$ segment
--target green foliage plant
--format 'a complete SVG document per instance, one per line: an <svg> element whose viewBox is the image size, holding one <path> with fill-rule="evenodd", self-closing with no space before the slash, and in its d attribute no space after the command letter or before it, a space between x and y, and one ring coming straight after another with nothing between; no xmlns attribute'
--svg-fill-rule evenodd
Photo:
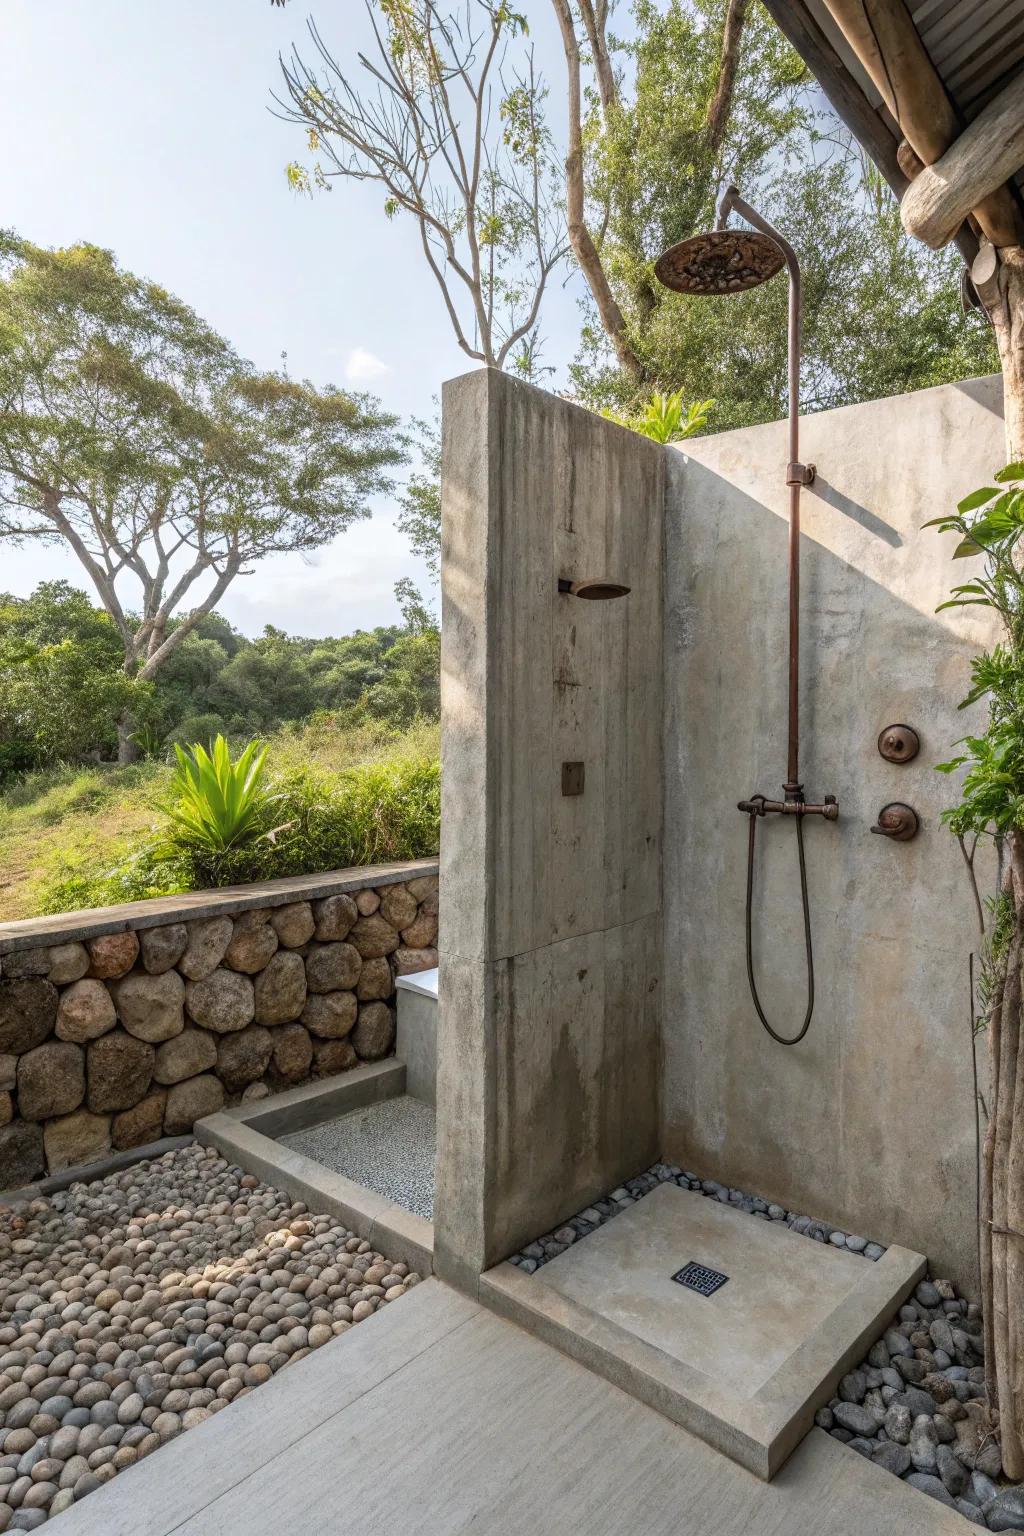
<svg viewBox="0 0 1024 1536"><path fill-rule="evenodd" d="M680 389L670 394L654 392L639 414L634 416L624 415L607 408L601 414L656 442L667 444L684 440L704 431L716 402L712 399L692 401L688 407L684 400L684 391Z"/></svg>
<svg viewBox="0 0 1024 1536"><path fill-rule="evenodd" d="M1013 830L1024 830L1024 544L1024 463L1012 464L995 474L996 485L983 487L961 500L955 513L934 519L927 525L957 537L953 559L984 557L984 567L956 585L940 609L980 607L996 612L1002 622L1006 638L972 660L972 687L960 707L965 708L987 698L990 716L985 732L963 738L960 753L938 767L945 773L964 772L960 803L943 813L945 822L958 837L992 835L1000 839Z"/></svg>
<svg viewBox="0 0 1024 1536"><path fill-rule="evenodd" d="M168 823L164 842L173 855L185 851L203 858L213 858L272 834L268 824L270 808L278 797L271 794L266 783L267 749L255 741L249 742L234 760L227 740L218 734L209 752L198 742L186 750L175 743L176 767L172 783L175 797L162 807Z"/></svg>
<svg viewBox="0 0 1024 1536"><path fill-rule="evenodd" d="M979 1166L979 1262L984 1321L987 1403L997 1413L988 1424L998 1434L1004 1471L1015 1480L1024 1475L1024 1364L1017 1322L1024 1306L1024 1276L1019 1259L1022 1232L1021 1171L1024 1131L1019 1078L1024 1024L1020 978L1024 962L1024 462L1012 462L995 476L996 484L980 488L960 502L955 514L933 520L940 530L957 537L954 558L982 562L970 578L957 584L944 607L981 607L999 615L1004 639L973 660L971 689L962 707L987 699L989 716L987 730L963 739L960 752L941 768L963 773L961 801L943 816L959 840L972 878L981 931L981 963L976 990L975 1031L985 1030L988 1042L988 1070L982 1095L975 1070L975 1098L984 1109L986 1126ZM974 854L981 837L994 837L999 853L998 896L983 904L974 875Z"/></svg>

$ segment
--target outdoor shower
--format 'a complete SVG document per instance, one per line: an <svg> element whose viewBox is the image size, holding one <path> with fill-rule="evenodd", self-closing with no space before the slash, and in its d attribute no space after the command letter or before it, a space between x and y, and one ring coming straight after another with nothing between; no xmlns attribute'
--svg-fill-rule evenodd
<svg viewBox="0 0 1024 1536"><path fill-rule="evenodd" d="M803 817L814 814L834 822L840 813L836 797L826 795L821 805L806 802L799 774L800 488L813 482L815 469L799 460L799 387L802 313L800 268L795 251L774 227L741 198L737 187L728 187L720 203L717 229L672 246L655 265L656 276L666 287L690 295L727 295L742 292L768 281L786 265L789 273L788 345L789 451L785 482L790 489L789 531L788 710L787 778L781 802L757 793L737 807L749 817L746 905L746 959L751 995L760 1021L770 1036L780 1044L795 1045L807 1034L814 1008L813 950L803 831ZM756 826L758 818L777 813L795 818L807 969L807 1005L802 1025L796 1035L782 1036L769 1023L757 992L752 953L752 915ZM759 232L727 229L729 214L734 210Z"/></svg>

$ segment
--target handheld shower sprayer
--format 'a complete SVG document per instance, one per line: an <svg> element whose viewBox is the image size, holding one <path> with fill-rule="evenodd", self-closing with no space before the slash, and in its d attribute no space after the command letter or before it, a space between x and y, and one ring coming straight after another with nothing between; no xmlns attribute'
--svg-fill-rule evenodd
<svg viewBox="0 0 1024 1536"><path fill-rule="evenodd" d="M716 231L694 236L670 248L657 262L654 273L664 285L683 294L716 296L742 292L768 281L786 265L789 274L788 355L789 436L786 484L789 488L788 733L787 774L781 802L757 794L739 803L738 809L749 817L746 905L746 952L748 979L755 1008L765 1031L779 1044L796 1045L806 1036L814 1010L813 948L803 832L804 817L815 815L832 822L838 819L839 809L835 796L825 796L821 804L807 803L799 776L800 497L803 486L813 483L816 469L799 461L799 401L802 307L800 267L796 253L783 236L730 186L720 201ZM795 818L807 971L807 1001L802 1025L795 1034L785 1036L772 1028L758 995L753 962L752 923L756 826L758 819L774 814ZM730 215L734 210L756 231L728 229Z"/></svg>

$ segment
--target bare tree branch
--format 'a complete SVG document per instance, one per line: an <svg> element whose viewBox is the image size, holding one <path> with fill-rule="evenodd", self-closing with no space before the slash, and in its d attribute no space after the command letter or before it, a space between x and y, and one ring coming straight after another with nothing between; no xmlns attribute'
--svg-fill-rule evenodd
<svg viewBox="0 0 1024 1536"><path fill-rule="evenodd" d="M603 325L621 366L638 382L644 378L643 367L630 342L625 318L613 293L585 217L585 170L583 144L582 92L580 51L569 0L552 0L562 37L567 70L568 100L568 147L565 164L566 191L569 241L593 296Z"/></svg>

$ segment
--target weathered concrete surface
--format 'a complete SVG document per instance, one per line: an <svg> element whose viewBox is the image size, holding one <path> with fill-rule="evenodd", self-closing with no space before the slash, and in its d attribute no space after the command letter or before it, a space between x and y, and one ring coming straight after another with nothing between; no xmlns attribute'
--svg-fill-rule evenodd
<svg viewBox="0 0 1024 1536"><path fill-rule="evenodd" d="M811 1426L814 1410L831 1396L841 1375L862 1356L924 1272L924 1257L894 1246L878 1264L791 1232L784 1224L757 1221L737 1209L666 1184L529 1277L507 1264L483 1278L480 1298L495 1299L498 1309L654 1406L763 1478L773 1477ZM686 1289L671 1277L691 1260L729 1277L709 1298Z"/></svg>
<svg viewBox="0 0 1024 1536"><path fill-rule="evenodd" d="M810 799L835 792L842 808L838 825L809 824L806 834L818 1001L809 1036L798 1048L782 1049L763 1033L749 999L743 954L747 820L734 806L757 790L777 799L786 758L786 443L783 423L728 433L670 450L666 538L666 952L664 1154L703 1173L835 1222L849 1231L927 1252L937 1270L970 1287L975 1283L974 1125L970 1065L967 958L975 933L972 900L959 850L938 819L957 789L933 768L984 711L957 713L968 686L968 660L993 634L980 610L934 612L971 563L952 564L950 541L921 526L988 478L1004 459L999 380L986 378L812 416L803 422L802 457L818 466L818 482L803 496L802 775ZM790 1033L803 1015L805 978L794 828L776 817L758 828L756 963L770 1017ZM917 841L900 845L869 833L880 809L891 800L909 801L923 818ZM885 763L875 745L883 726L909 722L923 737L919 759L904 768Z"/></svg>
<svg viewBox="0 0 1024 1536"><path fill-rule="evenodd" d="M662 519L665 461L662 449L591 414L497 373L484 371L455 380L444 392L442 713L444 953L438 1071L437 1262L460 1283L474 1285L480 1272L656 1155L661 951L662 679ZM633 588L625 600L591 604L557 593L562 578L609 576ZM585 794L562 796L561 763L585 762Z"/></svg>
<svg viewBox="0 0 1024 1536"><path fill-rule="evenodd" d="M357 1509L360 1529L434 1536L500 1536L541 1527L552 1536L709 1536L967 1536L969 1528L961 1518L815 1430L768 1486L605 1381L432 1279L406 1297L112 1480L62 1515L61 1536L250 1536L256 1524L302 1531L347 1532Z"/></svg>

